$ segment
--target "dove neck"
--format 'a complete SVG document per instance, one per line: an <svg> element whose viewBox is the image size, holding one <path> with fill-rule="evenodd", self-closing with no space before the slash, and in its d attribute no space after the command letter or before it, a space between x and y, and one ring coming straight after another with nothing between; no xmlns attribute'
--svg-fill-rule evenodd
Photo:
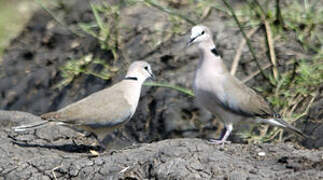
<svg viewBox="0 0 323 180"><path fill-rule="evenodd" d="M227 68L223 62L223 61L217 50L215 45L214 45L213 41L206 41L199 45L200 57L199 67L202 69L209 71L213 71L217 73L226 73L228 72Z"/></svg>
<svg viewBox="0 0 323 180"><path fill-rule="evenodd" d="M209 39L205 41L199 43L198 46L200 53L204 54L208 54L212 53L212 50L216 49L216 47L214 43L211 39Z"/></svg>
<svg viewBox="0 0 323 180"><path fill-rule="evenodd" d="M138 72L134 72L130 73L127 73L127 74L124 79L126 81L132 82L137 84L141 86L145 80L146 79L143 75Z"/></svg>
<svg viewBox="0 0 323 180"><path fill-rule="evenodd" d="M139 78L135 77L127 76L129 77L125 77L124 80L129 80L138 81L138 79Z"/></svg>

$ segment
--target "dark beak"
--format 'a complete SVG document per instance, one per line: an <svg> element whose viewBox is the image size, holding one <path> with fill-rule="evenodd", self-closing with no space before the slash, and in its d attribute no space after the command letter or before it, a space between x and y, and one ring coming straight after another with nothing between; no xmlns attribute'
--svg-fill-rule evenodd
<svg viewBox="0 0 323 180"><path fill-rule="evenodd" d="M154 81L156 80L156 78L154 74L152 73L150 73L150 79Z"/></svg>
<svg viewBox="0 0 323 180"><path fill-rule="evenodd" d="M186 44L186 48L187 47L191 46L193 42L197 37L193 37L195 38L191 38Z"/></svg>

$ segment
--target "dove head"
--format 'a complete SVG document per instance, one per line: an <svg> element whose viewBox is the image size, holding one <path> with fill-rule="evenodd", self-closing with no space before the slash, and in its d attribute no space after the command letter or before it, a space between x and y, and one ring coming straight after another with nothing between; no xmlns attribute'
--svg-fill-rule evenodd
<svg viewBox="0 0 323 180"><path fill-rule="evenodd" d="M149 78L154 79L155 77L153 73L152 72L150 64L145 61L136 61L132 63L128 69L125 79L134 80L138 81L138 82L142 83L147 79Z"/></svg>
<svg viewBox="0 0 323 180"><path fill-rule="evenodd" d="M189 46L195 44L200 44L200 43L212 41L212 34L210 30L205 26L201 25L196 25L198 26L194 26L191 30L191 36L189 41L187 45Z"/></svg>

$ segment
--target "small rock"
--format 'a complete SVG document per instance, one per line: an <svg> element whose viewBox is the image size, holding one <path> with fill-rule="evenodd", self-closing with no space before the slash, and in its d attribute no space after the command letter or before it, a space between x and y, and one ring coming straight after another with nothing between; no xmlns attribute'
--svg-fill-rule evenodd
<svg viewBox="0 0 323 180"><path fill-rule="evenodd" d="M263 156L261 157L266 156L266 153L262 151L263 152L258 152L258 156Z"/></svg>

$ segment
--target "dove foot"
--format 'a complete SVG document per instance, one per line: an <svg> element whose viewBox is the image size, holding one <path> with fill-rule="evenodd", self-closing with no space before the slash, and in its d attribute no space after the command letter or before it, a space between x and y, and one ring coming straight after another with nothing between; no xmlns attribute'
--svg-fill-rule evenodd
<svg viewBox="0 0 323 180"><path fill-rule="evenodd" d="M227 144L231 144L231 141L223 140L209 139L208 141L213 144L221 144L219 145Z"/></svg>

